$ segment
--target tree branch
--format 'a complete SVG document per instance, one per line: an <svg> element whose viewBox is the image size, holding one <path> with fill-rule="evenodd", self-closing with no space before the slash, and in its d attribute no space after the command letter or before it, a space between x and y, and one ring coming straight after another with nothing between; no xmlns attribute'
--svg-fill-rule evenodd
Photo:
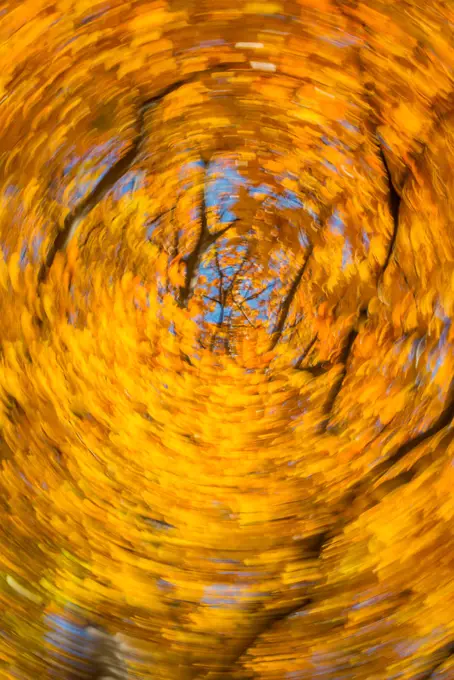
<svg viewBox="0 0 454 680"><path fill-rule="evenodd" d="M197 72L188 77L175 82L162 89L154 96L142 102L138 111L137 131L130 149L117 161L111 167L96 185L92 191L66 216L63 226L54 239L50 247L46 257L38 273L38 283L42 283L46 278L58 252L66 250L80 223L124 175L136 161L145 137L145 116L147 112L153 109L166 97L185 85L193 83L200 77L201 73ZM225 63L205 71L202 75L226 71L234 68L238 69L238 65Z"/></svg>
<svg viewBox="0 0 454 680"><path fill-rule="evenodd" d="M44 281L53 263L58 252L66 250L76 231L80 223L102 199L114 185L129 169L136 159L142 140L142 134L140 131L134 141L132 146L126 154L122 157L111 167L94 188L74 209L65 219L63 227L58 233L50 247L46 258L38 273L38 284Z"/></svg>
<svg viewBox="0 0 454 680"><path fill-rule="evenodd" d="M207 165L204 161L205 173L205 180L202 192L201 203L201 225L199 234L196 245L192 252L184 259L186 266L185 284L180 288L179 299L179 303L181 307L186 307L192 295L192 289L194 284L194 280L199 268L203 255L210 246L223 236L236 220L211 235L208 228L206 198L206 177Z"/></svg>
<svg viewBox="0 0 454 680"><path fill-rule="evenodd" d="M217 299L207 295L203 295L203 297L220 305L221 303L221 301Z"/></svg>
<svg viewBox="0 0 454 680"><path fill-rule="evenodd" d="M451 424L454 418L454 377L447 392L446 405L435 422L423 432L415 436L397 448L394 454L377 466L373 467L367 475L357 482L338 500L338 514L342 518L337 529L339 534L343 528L352 518L344 515L344 508L353 504L356 499L364 495L365 491L373 488L375 492L374 497L369 499L367 510L378 504L381 490L386 487L387 482L377 483L392 467L423 442L436 435ZM399 475L400 483L395 488L408 484L416 477L417 470L410 468ZM374 437L366 446L370 446L389 426L389 422L379 434ZM447 430L446 436L451 440L454 436L453 430Z"/></svg>
<svg viewBox="0 0 454 680"><path fill-rule="evenodd" d="M155 225L164 217L168 214L174 212L174 208L173 207L160 213L149 222L145 223L145 227L147 231ZM178 232L176 232L176 238L174 242L174 243L178 244ZM152 237L148 237L148 241L152 241ZM175 249L177 250L176 246ZM175 253L174 258L176 255Z"/></svg>
<svg viewBox="0 0 454 680"><path fill-rule="evenodd" d="M442 678L443 674L438 677L438 672L441 668L450 658L454 653L454 641L444 646L433 655L436 657L437 653L442 657L435 661L431 669L420 678L420 680L430 680L437 677Z"/></svg>
<svg viewBox="0 0 454 680"><path fill-rule="evenodd" d="M326 432L328 426L339 394L343 386L344 381L347 374L348 364L353 347L359 333L359 324L362 319L366 317L366 313L363 309L359 315L357 322L353 327L348 334L347 339L339 359L343 366L341 374L332 387L328 395L324 410L325 410L326 416L321 427L321 432Z"/></svg>
<svg viewBox="0 0 454 680"><path fill-rule="evenodd" d="M242 301L244 302L248 302L255 299L261 295L265 292L271 287L274 287L275 283L271 282L260 291L256 293L249 296Z"/></svg>
<svg viewBox="0 0 454 680"><path fill-rule="evenodd" d="M227 297L229 294L233 303L239 310L249 324L254 328L256 327L251 321L241 305L246 301L251 298L244 299L240 302L237 301L234 294L236 282L238 278L243 270L248 260L250 252L250 248L248 247L242 259L240 264L235 271L233 275L229 286L226 292ZM229 320L231 326L231 320L232 314L230 314Z"/></svg>
<svg viewBox="0 0 454 680"><path fill-rule="evenodd" d="M302 363L309 354L316 342L318 338L318 333L315 334L315 335L303 351L299 358L297 360L294 365L294 368L298 370L302 370L301 365Z"/></svg>
<svg viewBox="0 0 454 680"><path fill-rule="evenodd" d="M233 302L237 307L250 325L254 328L255 328L255 326L248 317L244 310L242 306L242 302L238 302L232 294L232 300Z"/></svg>
<svg viewBox="0 0 454 680"><path fill-rule="evenodd" d="M300 612L312 604L313 600L309 597L300 597L300 599L287 604L286 606L269 616L265 616L261 622L260 620L252 633L238 647L232 654L230 662L227 662L221 670L213 674L210 673L210 680L215 680L225 678L227 673L228 677L233 677L235 673L241 665L242 661L249 650L253 648L259 639L277 625L291 616ZM326 530L319 533L305 540L302 549L308 557L308 559L319 559L325 545L330 538L330 534Z"/></svg>
<svg viewBox="0 0 454 680"><path fill-rule="evenodd" d="M454 418L454 378L452 378L450 385L448 389L445 401L445 405L439 416L433 424L424 431L413 437L398 447L396 451L379 467L375 469L375 474L379 473L380 476L401 460L409 453L422 443L437 434L450 425Z"/></svg>
<svg viewBox="0 0 454 680"><path fill-rule="evenodd" d="M389 193L389 208L393 223L393 231L386 258L381 271L380 278L382 280L385 273L395 249L395 246L398 232L399 222L399 215L401 202L401 198L396 189L393 183L390 170L388 164L383 148L382 143L379 146L379 152L385 171Z"/></svg>
<svg viewBox="0 0 454 680"><path fill-rule="evenodd" d="M220 229L216 232L212 234L209 234L207 241L207 246L210 246L226 233L231 227L233 224L239 221L239 218L235 218L233 221L226 226Z"/></svg>
<svg viewBox="0 0 454 680"><path fill-rule="evenodd" d="M313 246L310 246L309 250L303 265L300 268L287 294L284 299L273 333L272 339L269 350L273 350L281 338L282 334L289 311L303 276L305 272L313 250Z"/></svg>
<svg viewBox="0 0 454 680"><path fill-rule="evenodd" d="M220 265L219 260L217 249L215 251L215 259L216 267L219 277L219 287L220 309L219 317L216 326L216 330L213 334L210 346L210 350L213 351L215 345L217 334L222 327L224 320L225 309L226 299L227 295L224 289L224 278L222 269Z"/></svg>
<svg viewBox="0 0 454 680"><path fill-rule="evenodd" d="M209 235L206 211L206 199L205 192L207 164L204 160L203 162L205 173L205 178L203 184L201 200L201 211L200 220L201 224L199 233L195 248L192 251L184 260L186 267L185 284L180 288L179 299L179 304L183 307L187 305L192 291L193 281L195 274L198 269L203 252Z"/></svg>

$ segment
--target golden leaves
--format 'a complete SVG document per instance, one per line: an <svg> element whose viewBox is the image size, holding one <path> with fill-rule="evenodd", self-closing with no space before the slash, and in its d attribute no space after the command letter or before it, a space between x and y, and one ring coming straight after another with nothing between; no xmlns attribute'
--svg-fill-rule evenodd
<svg viewBox="0 0 454 680"><path fill-rule="evenodd" d="M313 598L304 627L290 619L272 632L272 651L265 636L250 664L261 678L287 674L291 662L298 672L335 675L345 659L359 679L412 673L411 654L399 661L391 642L443 629L451 640L451 575L446 556L452 542L452 453L449 448L452 360L452 119L432 123L432 103L444 108L451 88L446 28L434 30L434 14L409 2L410 32L404 30L402 13L388 3L360 4L343 15L331 2L309 0L291 9L298 22L281 20L288 8L279 2L245 2L233 8L170 1L127 6L117 1L94 17L90 2L59 2L51 12L36 12L28 2L0 16L3 97L0 119L5 160L0 190L3 257L0 262L1 349L0 356L1 433L6 448L0 474L5 521L0 531L3 564L16 585L1 594L13 633L19 617L14 603L24 597L39 606L60 601L94 609L103 621L116 622L160 643L161 675L185 677L194 668L222 670L244 634L250 641L260 621ZM25 552L27 548L43 602L29 598L25 572L12 568ZM388 648L377 652L374 638L386 633ZM5 672L32 677L18 653L19 670ZM0 646L0 661L11 656L6 638ZM220 583L229 596L206 597ZM390 146L383 150L391 177L387 177L378 144ZM410 602L396 594L411 588Z"/></svg>
<svg viewBox="0 0 454 680"><path fill-rule="evenodd" d="M174 20L179 19L180 21L184 18L185 14L184 12L176 13L169 12L165 7L154 7L152 11L144 12L135 17L130 20L129 25L130 30L134 33L147 33L151 30L155 30L159 28L163 28ZM155 38L152 33L152 39L155 40Z"/></svg>

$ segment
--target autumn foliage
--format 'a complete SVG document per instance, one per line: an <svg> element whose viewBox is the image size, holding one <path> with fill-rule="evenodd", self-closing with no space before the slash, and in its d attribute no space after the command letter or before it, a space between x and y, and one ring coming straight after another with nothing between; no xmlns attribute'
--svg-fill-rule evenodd
<svg viewBox="0 0 454 680"><path fill-rule="evenodd" d="M0 607L0 678L84 678L89 655L76 656L75 630L91 621L125 637L130 677L161 679L354 680L454 680L454 443L454 330L452 325L454 273L454 6L447 0L234 0L5 0L0 10Z"/></svg>

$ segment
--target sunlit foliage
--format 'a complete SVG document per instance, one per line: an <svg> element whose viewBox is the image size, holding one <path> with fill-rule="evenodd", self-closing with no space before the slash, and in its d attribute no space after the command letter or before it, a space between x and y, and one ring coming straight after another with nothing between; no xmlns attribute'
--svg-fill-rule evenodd
<svg viewBox="0 0 454 680"><path fill-rule="evenodd" d="M454 215L454 9L448 0L287 0L255 2L248 0L6 0L0 7L0 508L0 678L84 677L89 654L76 635L88 621L124 636L131 678L224 678L358 680L454 678L454 546L453 353Z"/></svg>

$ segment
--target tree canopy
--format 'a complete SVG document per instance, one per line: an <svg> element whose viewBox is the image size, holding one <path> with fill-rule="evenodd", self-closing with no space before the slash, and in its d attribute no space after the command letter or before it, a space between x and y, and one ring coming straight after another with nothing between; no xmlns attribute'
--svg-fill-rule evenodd
<svg viewBox="0 0 454 680"><path fill-rule="evenodd" d="M5 0L0 11L0 598L0 678L84 677L84 659L77 654L76 628L91 621L125 637L131 678L295 680L454 680L454 442L453 216L454 212L454 5L447 0L102 0Z"/></svg>

